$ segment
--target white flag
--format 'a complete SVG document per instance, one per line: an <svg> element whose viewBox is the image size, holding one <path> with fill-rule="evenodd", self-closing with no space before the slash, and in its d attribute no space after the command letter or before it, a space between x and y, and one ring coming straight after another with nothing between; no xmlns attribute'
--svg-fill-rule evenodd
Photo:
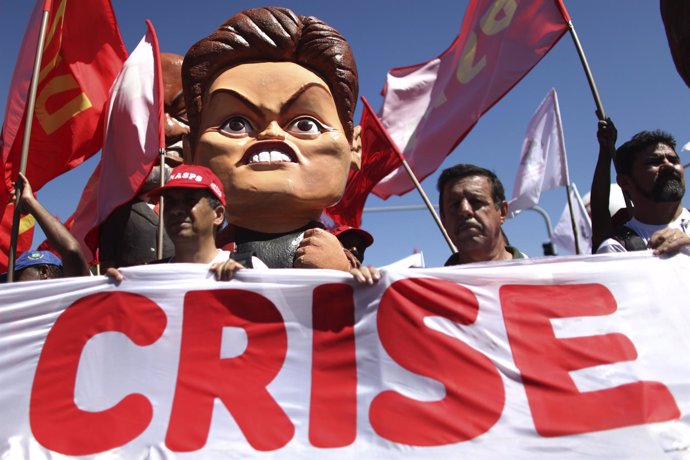
<svg viewBox="0 0 690 460"><path fill-rule="evenodd" d="M584 255L591 254L591 243L592 229L590 216L587 212L582 200L574 183L571 186L571 200L573 208L573 214L578 234L578 239L580 254ZM569 208L567 202L565 208L554 230L551 240L554 244L558 245L566 254L576 254L575 247L574 238Z"/></svg>
<svg viewBox="0 0 690 460"><path fill-rule="evenodd" d="M158 42L153 25L147 20L147 32L127 59L111 88L104 129L104 142L100 162L86 186L75 211L72 232L79 242L88 260L92 259L99 241L93 233L117 207L132 200L148 175L154 163L159 157L160 148L164 143L162 83L158 68L159 55Z"/></svg>
<svg viewBox="0 0 690 460"><path fill-rule="evenodd" d="M522 149L521 158L516 177L512 200L509 204L510 217L516 215L518 211L528 208L538 204L541 193L559 186L565 186L567 182L565 164L566 160L565 147L556 92L552 88L535 113L528 127Z"/></svg>

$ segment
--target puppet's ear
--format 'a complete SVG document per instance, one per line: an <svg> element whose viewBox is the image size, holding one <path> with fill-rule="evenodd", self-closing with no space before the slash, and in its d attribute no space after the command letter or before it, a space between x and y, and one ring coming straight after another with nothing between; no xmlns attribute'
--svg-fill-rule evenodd
<svg viewBox="0 0 690 460"><path fill-rule="evenodd" d="M355 170L359 170L361 168L362 152L361 126L356 126L353 131L353 138L351 144L351 169Z"/></svg>

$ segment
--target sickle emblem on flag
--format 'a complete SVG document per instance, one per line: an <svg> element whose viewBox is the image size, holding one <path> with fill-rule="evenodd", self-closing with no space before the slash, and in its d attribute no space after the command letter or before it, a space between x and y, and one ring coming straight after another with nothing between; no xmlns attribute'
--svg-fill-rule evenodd
<svg viewBox="0 0 690 460"><path fill-rule="evenodd" d="M50 76L54 70L59 68L62 61L60 53L61 49L64 18L67 0L62 0L57 8L49 30L44 49L49 60L41 70L39 81L42 85L36 100L35 116L46 134L50 135L78 114L92 107L92 104L84 92L80 92L66 102L64 95L60 101L53 104L54 110L49 110L47 103L50 98L81 88L73 75L66 73L62 75Z"/></svg>
<svg viewBox="0 0 690 460"><path fill-rule="evenodd" d="M485 35L489 36L497 34L509 26L517 8L516 0L495 0L491 6L480 20L480 29ZM459 83L466 84L470 82L486 65L486 56L482 56L480 59L476 60L477 48L477 32L471 31L464 48L456 71L456 77ZM501 12L503 17L498 18Z"/></svg>

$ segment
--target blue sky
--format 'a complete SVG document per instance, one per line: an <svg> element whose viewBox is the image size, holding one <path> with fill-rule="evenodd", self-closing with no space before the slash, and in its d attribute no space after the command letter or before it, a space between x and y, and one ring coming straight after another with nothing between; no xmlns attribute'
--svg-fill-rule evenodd
<svg viewBox="0 0 690 460"><path fill-rule="evenodd" d="M670 55L657 2L649 0L609 0L583 1L565 1L587 55L607 113L617 125L621 143L642 129L664 129L675 135L680 145L690 140L689 125L690 90L677 74ZM522 141L531 116L548 91L555 87L559 98L571 179L583 194L588 191L597 154L595 106L571 38L567 34L523 81L481 119L476 127L445 161L441 168L462 162L473 163L494 170L504 183L508 196L512 192ZM467 1L436 0L423 3L406 0L391 0L334 2L302 0L280 2L300 15L315 15L338 29L351 43L359 69L360 91L377 111L381 104L380 94L388 69L429 60L444 51L459 32ZM162 51L184 54L190 45L213 30L225 19L241 9L265 5L259 2L202 0L196 2L151 0L136 2L129 0L112 0L126 48L131 52L145 32L145 19L151 19L157 31ZM426 211L400 211L384 213L364 213L363 225L377 240L367 252L366 262L379 266L395 261L417 250L423 250L428 267L441 265L449 255L449 249ZM0 0L0 55L5 63L0 67L0 118L4 116L7 91L19 46L33 1ZM53 181L38 193L39 199L52 212L64 220L73 212L82 188L97 161L93 159L71 172ZM503 226L512 243L533 257L541 255L547 233L543 219L535 212L524 212ZM563 188L544 193L540 205L548 211L554 226L565 206L565 192ZM423 204L415 191L383 201L371 196L366 208ZM422 183L432 202L439 200L435 185L437 173ZM35 245L43 238L37 235Z"/></svg>

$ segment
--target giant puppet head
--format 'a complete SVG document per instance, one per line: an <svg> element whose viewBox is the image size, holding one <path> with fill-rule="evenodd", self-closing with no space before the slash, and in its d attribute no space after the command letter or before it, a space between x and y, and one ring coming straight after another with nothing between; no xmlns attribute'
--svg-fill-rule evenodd
<svg viewBox="0 0 690 460"><path fill-rule="evenodd" d="M359 127L354 127L353 116L358 90L357 70L349 44L338 32L317 18L300 16L285 8L268 7L246 10L230 18L213 33L192 46L185 56L182 72L194 162L211 168L220 178L230 199L228 205L228 220L234 225L256 231L274 233L291 231L319 218L323 209L338 202L342 196L350 168L360 168L360 146Z"/></svg>

